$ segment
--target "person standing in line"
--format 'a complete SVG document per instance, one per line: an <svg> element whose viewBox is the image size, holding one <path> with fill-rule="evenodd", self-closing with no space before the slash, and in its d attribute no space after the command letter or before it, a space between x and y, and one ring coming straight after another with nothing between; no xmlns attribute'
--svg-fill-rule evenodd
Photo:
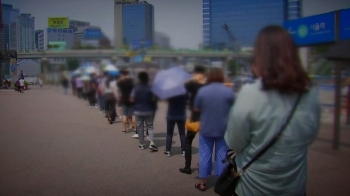
<svg viewBox="0 0 350 196"><path fill-rule="evenodd" d="M193 122L198 122L200 119L200 113L196 111L193 110L194 101L196 97L198 90L205 85L205 69L202 65L199 65L195 66L194 71L193 78L185 83L185 87L190 96L189 103L189 108L191 112L190 120ZM197 133L189 130L187 130L187 132L185 140L185 167L178 170L182 173L189 174L193 173L192 172L191 170L192 154L192 143Z"/></svg>
<svg viewBox="0 0 350 196"><path fill-rule="evenodd" d="M225 136L225 140L229 148L238 153L235 159L238 171L245 166L266 146L277 136L277 140L243 172L234 192L239 195L271 195L288 196L295 195L302 196L306 195L308 146L315 140L320 126L320 107L318 89L314 87L302 65L298 54L298 50L289 32L280 26L266 26L259 32L254 45L253 63L252 68L254 74L257 78L255 83L245 85L239 93L235 104L231 111ZM295 110L289 121L287 121L296 104ZM283 127L281 134L277 135Z"/></svg>
<svg viewBox="0 0 350 196"><path fill-rule="evenodd" d="M234 100L234 93L231 88L226 87L224 84L224 75L222 70L218 68L212 68L209 72L206 85L199 90L194 102L194 110L201 113L200 119L199 142L199 174L200 182L195 184L196 188L201 191L206 191L206 179L208 175L211 175L212 171L212 159L214 144L215 146L214 171L214 175L219 176L227 165L221 161L225 159L228 148L224 139L224 135L226 130L230 108L232 107Z"/></svg>
<svg viewBox="0 0 350 196"><path fill-rule="evenodd" d="M76 76L73 76L70 81L72 89L72 93L74 97L77 93L76 91L76 87L75 80Z"/></svg>
<svg viewBox="0 0 350 196"><path fill-rule="evenodd" d="M76 83L77 95L79 99L82 98L83 88L84 85L83 82L79 76L77 78L76 76L75 83Z"/></svg>
<svg viewBox="0 0 350 196"><path fill-rule="evenodd" d="M151 88L148 84L149 78L147 72L140 72L138 75L139 83L132 92L130 100L134 103L134 113L136 117L137 130L139 135L139 148L143 150L144 149L144 124L145 122L149 133L149 149L152 151L158 151L158 148L154 142L154 134L153 117L154 105L155 97L151 90Z"/></svg>
<svg viewBox="0 0 350 196"><path fill-rule="evenodd" d="M65 95L69 94L68 93L69 82L67 78L64 76L62 80L62 84L64 92Z"/></svg>
<svg viewBox="0 0 350 196"><path fill-rule="evenodd" d="M19 79L19 84L20 88L19 88L21 92L21 93L25 93L23 92L24 88L24 79L22 78Z"/></svg>
<svg viewBox="0 0 350 196"><path fill-rule="evenodd" d="M98 80L98 99L100 111L102 114L105 110L105 104L103 88L105 84L105 82L108 76L108 72L106 70L103 74L103 76L100 76Z"/></svg>
<svg viewBox="0 0 350 196"><path fill-rule="evenodd" d="M135 125L134 104L130 101L130 97L132 90L133 92L134 84L133 79L129 76L129 71L125 69L124 68L121 72L121 80L119 80L117 85L120 91L120 95L119 100L121 103L123 112L123 128L122 132L127 133L127 126L128 116L132 116L132 119L130 124L135 127Z"/></svg>
<svg viewBox="0 0 350 196"><path fill-rule="evenodd" d="M107 76L107 78L104 83L101 89L103 93L105 104L105 113L109 123L111 124L115 121L116 115L116 103L118 95L116 83L113 76Z"/></svg>
<svg viewBox="0 0 350 196"><path fill-rule="evenodd" d="M174 97L168 99L168 105L167 118L166 116L167 122L167 127L166 144L166 148L164 152L164 154L168 157L172 156L171 155L172 140L175 126L177 123L177 126L180 138L181 146L181 152L182 156L185 156L185 130L186 114L186 110L187 94L183 95L181 95Z"/></svg>
<svg viewBox="0 0 350 196"><path fill-rule="evenodd" d="M98 83L95 77L95 75L93 72L91 75L90 73L90 78L88 91L87 95L90 106L90 108L96 108L95 103L96 105L96 94L98 86Z"/></svg>

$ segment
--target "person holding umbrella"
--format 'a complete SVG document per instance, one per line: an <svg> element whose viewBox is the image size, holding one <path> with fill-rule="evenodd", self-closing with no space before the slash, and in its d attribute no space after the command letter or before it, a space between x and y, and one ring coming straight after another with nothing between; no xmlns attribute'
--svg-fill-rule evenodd
<svg viewBox="0 0 350 196"><path fill-rule="evenodd" d="M193 122L198 122L200 117L200 113L196 111L193 110L194 101L199 90L199 89L205 85L205 68L200 65L196 65L194 69L193 78L189 80L185 83L185 87L190 97L189 104L189 108L191 112L190 120ZM185 140L185 167L178 170L182 173L188 174L192 173L191 169L192 151L192 143L197 133L192 131L188 130L187 131L187 132Z"/></svg>

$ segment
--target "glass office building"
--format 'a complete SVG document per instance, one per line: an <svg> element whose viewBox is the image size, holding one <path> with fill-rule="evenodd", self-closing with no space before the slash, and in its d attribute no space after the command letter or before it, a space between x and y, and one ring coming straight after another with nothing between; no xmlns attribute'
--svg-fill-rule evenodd
<svg viewBox="0 0 350 196"><path fill-rule="evenodd" d="M16 20L16 22L10 24L10 49L12 50L16 50L20 52L35 52L35 17L32 17L31 14L21 14Z"/></svg>
<svg viewBox="0 0 350 196"><path fill-rule="evenodd" d="M122 8L122 12L123 40L124 44L129 45L136 41L148 41L153 42L154 28L154 5L150 4L145 1L141 1L143 2L123 3Z"/></svg>
<svg viewBox="0 0 350 196"><path fill-rule="evenodd" d="M2 16L3 28L1 36L2 46L2 48L3 50L7 50L11 47L9 46L10 40L10 25L12 22L16 22L16 20L19 15L19 9L13 8L13 6L8 4L2 4ZM2 62L2 74L7 76L10 75L10 68L9 70L10 64L8 60Z"/></svg>
<svg viewBox="0 0 350 196"><path fill-rule="evenodd" d="M203 43L204 47L221 50L225 48L238 50L239 48L246 47L252 47L254 43L257 34L264 26L273 24L278 25L282 25L285 20L298 18L301 17L302 9L302 0L222 0L203 0Z"/></svg>

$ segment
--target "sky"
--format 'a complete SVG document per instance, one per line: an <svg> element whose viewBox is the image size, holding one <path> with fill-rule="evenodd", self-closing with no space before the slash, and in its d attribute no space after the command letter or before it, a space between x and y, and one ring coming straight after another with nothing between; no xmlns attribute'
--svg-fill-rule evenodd
<svg viewBox="0 0 350 196"><path fill-rule="evenodd" d="M67 16L71 19L77 20L88 21L93 25L101 27L103 32L112 40L114 36L114 27L113 23L114 11L114 0L61 0L57 1L53 0L2 0L2 3L11 4L16 8L20 8L20 13L29 13L36 18L36 29L43 29L47 27L47 17ZM175 48L186 48L197 49L202 42L202 0L146 0L155 6L155 31L164 33L170 37L171 45ZM309 16L346 8L350 8L350 0L303 0L303 16Z"/></svg>

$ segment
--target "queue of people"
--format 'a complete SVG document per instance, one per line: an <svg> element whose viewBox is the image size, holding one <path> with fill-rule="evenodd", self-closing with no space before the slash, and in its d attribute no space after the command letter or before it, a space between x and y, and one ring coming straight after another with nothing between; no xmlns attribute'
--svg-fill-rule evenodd
<svg viewBox="0 0 350 196"><path fill-rule="evenodd" d="M318 132L320 120L320 107L316 88L314 88L301 64L295 44L287 31L279 26L268 26L260 31L255 42L254 51L253 73L256 79L254 83L245 85L236 97L232 89L227 87L224 82L224 74L220 68L212 68L207 74L205 68L199 65L194 68L193 78L183 84L188 93L169 98L166 118L167 128L165 154L169 158L172 154L172 142L175 125L178 127L181 144L181 155L185 157L184 162L185 167L178 169L181 173L192 174L192 143L195 137L199 134L199 181L193 186L200 191L206 191L206 180L214 167L214 175L219 176L228 164L223 162L229 149L238 152L235 161L239 170L245 169L235 189L236 195L305 195L307 171L307 148L314 140ZM136 133L133 137L138 138L139 148L143 150L147 147L144 138L145 130L148 134L148 148L152 151L159 151L154 141L154 118L157 106L157 97L152 93L149 82L149 75L145 72L140 72L137 77L138 81L134 83L127 70L122 70L120 77L116 78L106 74L97 81L90 82L90 88L95 89L99 97L101 111L105 111L108 122L112 124L119 114L122 118L123 126L121 133L128 133L127 122ZM284 129L274 144L265 152L260 153L276 135L282 125ZM186 129L188 122L201 124L197 131ZM187 120L186 113L187 102L189 102L190 115ZM77 88L81 85L77 79L75 84ZM121 113L116 110L119 105L122 109ZM291 112L291 121L287 120ZM255 159L257 154L261 155Z"/></svg>

